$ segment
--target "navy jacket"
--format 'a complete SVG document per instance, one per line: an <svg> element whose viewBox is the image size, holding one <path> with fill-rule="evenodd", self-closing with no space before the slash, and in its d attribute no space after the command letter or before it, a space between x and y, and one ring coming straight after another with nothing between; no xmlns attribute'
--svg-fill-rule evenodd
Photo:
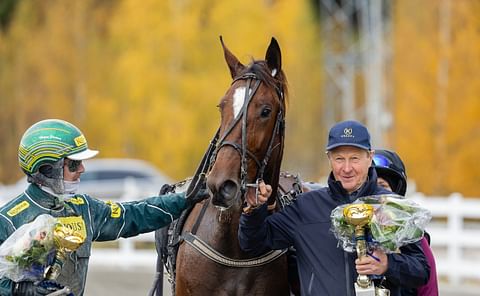
<svg viewBox="0 0 480 296"><path fill-rule="evenodd" d="M330 215L332 210L339 205L350 203L359 197L377 194L391 193L377 186L377 177L374 169L370 168L367 182L357 191L350 195L343 189L340 182L335 181L331 173L327 187L302 194L297 200L283 210L269 216L265 205L249 214L243 214L240 220L239 239L242 250L258 255L269 249L282 249L294 246L296 251L302 295L307 296L311 295L350 296L355 296L354 286L357 276L354 262L356 258L356 253L346 253L339 245L331 230L331 224ZM411 244L401 248L402 253L394 254L388 254L388 269L385 274L387 281L384 285L390 289L392 296L400 296L400 285L408 287L416 287L427 282L429 274L429 266L419 244Z"/></svg>

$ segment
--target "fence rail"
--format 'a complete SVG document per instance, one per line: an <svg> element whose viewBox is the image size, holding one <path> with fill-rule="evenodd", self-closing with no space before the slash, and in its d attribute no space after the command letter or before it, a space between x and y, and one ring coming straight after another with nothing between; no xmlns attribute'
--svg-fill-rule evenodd
<svg viewBox="0 0 480 296"><path fill-rule="evenodd" d="M465 198L457 192L447 197L429 197L416 193L408 197L431 211L432 215L432 220L427 229L431 236L431 245L436 259L437 273L440 279L455 287L466 283L473 283L480 286L480 198ZM128 269L133 267L154 269L157 257L154 247L147 249L138 249L137 244L148 242L153 246L154 240L154 233L148 233L131 238L118 240L118 244L107 244L99 248L95 246L91 256L91 265L104 266L112 266L124 269ZM128 179L124 185L123 201L142 198L144 194L134 181Z"/></svg>
<svg viewBox="0 0 480 296"><path fill-rule="evenodd" d="M424 207L430 210L432 214L432 220L427 229L431 236L431 245L435 256L437 267L437 273L439 277L444 278L450 283L455 286L459 285L467 281L473 281L478 283L480 279L480 199L476 198L465 198L459 194L453 194L448 197L426 197L420 194L414 194L411 198Z"/></svg>
<svg viewBox="0 0 480 296"><path fill-rule="evenodd" d="M453 194L447 197L428 197L417 193L409 197L424 207L430 210L432 214L432 220L427 229L431 236L431 245L436 259L437 273L440 279L454 286L460 285L466 281L472 281L478 285L480 281L480 198L465 198L459 194ZM154 242L154 233L150 233L127 239L119 239L119 248L103 249L95 249L92 253L91 264L96 265L118 266L120 268L128 268L135 266L154 267L156 260L156 253L155 249L145 250L139 250L134 246L139 242ZM140 192L133 186L126 186L126 196L131 198Z"/></svg>

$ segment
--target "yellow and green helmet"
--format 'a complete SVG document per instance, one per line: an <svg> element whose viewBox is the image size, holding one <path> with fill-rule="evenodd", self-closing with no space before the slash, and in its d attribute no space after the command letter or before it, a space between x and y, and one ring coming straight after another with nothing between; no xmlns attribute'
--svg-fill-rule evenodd
<svg viewBox="0 0 480 296"><path fill-rule="evenodd" d="M29 128L24 134L20 142L18 154L19 164L21 168L26 174L31 175L37 172L42 165L54 163L66 157L73 160L82 160L94 157L98 151L88 149L87 141L82 132L77 127L70 123L63 120L55 119L47 119L36 123Z"/></svg>

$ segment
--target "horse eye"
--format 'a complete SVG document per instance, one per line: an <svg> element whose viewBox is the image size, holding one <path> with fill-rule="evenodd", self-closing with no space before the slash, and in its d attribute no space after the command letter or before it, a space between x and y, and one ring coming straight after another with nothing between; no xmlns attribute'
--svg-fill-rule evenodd
<svg viewBox="0 0 480 296"><path fill-rule="evenodd" d="M261 113L261 117L265 118L269 116L272 110L269 108L267 107L263 109Z"/></svg>

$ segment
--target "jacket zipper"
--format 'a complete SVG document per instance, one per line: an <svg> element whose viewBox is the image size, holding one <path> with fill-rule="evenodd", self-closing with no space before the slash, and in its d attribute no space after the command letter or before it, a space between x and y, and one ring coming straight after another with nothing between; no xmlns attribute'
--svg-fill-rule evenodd
<svg viewBox="0 0 480 296"><path fill-rule="evenodd" d="M312 271L309 283L307 293L309 294L307 295L312 295L312 291L314 278L315 276L313 272Z"/></svg>

